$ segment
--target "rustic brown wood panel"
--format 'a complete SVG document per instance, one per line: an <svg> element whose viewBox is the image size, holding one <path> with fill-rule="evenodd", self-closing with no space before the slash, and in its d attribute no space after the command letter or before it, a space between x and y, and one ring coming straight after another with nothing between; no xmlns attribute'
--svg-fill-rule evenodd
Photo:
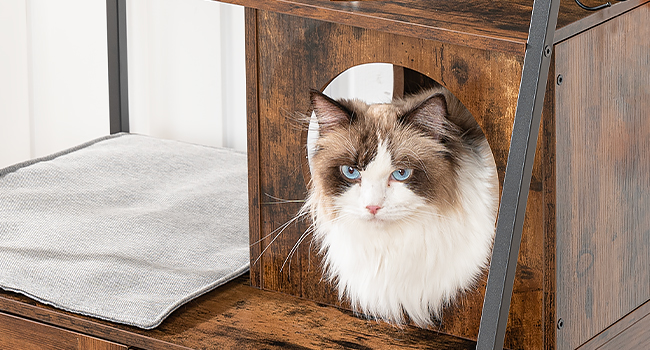
<svg viewBox="0 0 650 350"><path fill-rule="evenodd" d="M279 293L264 291L251 287L247 277L241 277L217 289L184 305L154 330L144 330L73 314L46 306L20 295L0 291L0 310L11 310L39 322L44 322L115 341L142 349L270 349L422 349L475 349L475 342L413 327L398 328L358 318L347 311ZM50 343L42 341L49 333L37 330L31 342L40 346ZM21 342L30 341L31 333L19 336ZM13 324L5 323L0 317L0 331L4 326L13 329ZM25 347L2 347L2 349L22 349Z"/></svg>
<svg viewBox="0 0 650 350"><path fill-rule="evenodd" d="M610 349L614 350L631 349L650 349L650 300L602 332L578 348L578 350L585 350Z"/></svg>
<svg viewBox="0 0 650 350"><path fill-rule="evenodd" d="M262 198L260 210L261 231L257 237L263 238L258 251L264 252L253 268L261 271L262 279L253 282L256 286L342 307L330 285L322 281L320 256L307 238L290 257L291 250L308 226L308 222L299 221L290 225L280 234L278 230L296 214L306 194L305 160L302 130L291 120L295 112L307 113L309 106L309 88L321 89L340 73L355 65L374 62L388 62L422 73L450 89L470 110L486 133L496 159L499 176L503 179L518 90L523 57L389 34L353 27L264 11L257 11L258 90L260 191ZM543 162L539 157L533 169L533 178L511 311L511 324L506 343L511 348L541 348L543 343L544 255L544 221ZM476 292L465 295L455 307L449 309L437 330L470 338L476 338L483 300L484 284L480 284ZM543 145L540 140L538 147L540 153Z"/></svg>
<svg viewBox="0 0 650 350"><path fill-rule="evenodd" d="M615 3L614 5L598 11L591 12L583 11L582 14L587 16L578 20L576 16L566 16L573 19L577 19L569 22L565 22L562 26L559 20L557 28L554 38L554 42L558 43L583 32L591 28L612 18L619 16L624 13L632 10L646 3L650 2L650 0L627 0L627 1ZM570 3L573 6L573 1L566 1L562 3L564 4ZM560 19L566 14L560 11Z"/></svg>
<svg viewBox="0 0 650 350"><path fill-rule="evenodd" d="M598 350L626 350L649 349L650 347L650 323L650 315L648 315L611 340L599 347Z"/></svg>
<svg viewBox="0 0 650 350"><path fill-rule="evenodd" d="M431 38L444 42L466 45L473 47L523 54L528 31L528 26L532 9L532 1L527 0L499 1L479 1L461 0L457 1L431 0L358 1L353 3L342 1L315 0L226 0L225 2L271 11L378 30L398 34L426 39Z"/></svg>
<svg viewBox="0 0 650 350"><path fill-rule="evenodd" d="M81 350L129 350L129 348L125 346L118 344L104 341L104 340L86 336L79 337L79 342L78 349Z"/></svg>
<svg viewBox="0 0 650 350"><path fill-rule="evenodd" d="M317 19L425 39L433 39L443 42L483 49L522 54L524 52L533 0L492 1L488 0L424 0L358 1L302 0L223 0L226 2L255 8ZM630 0L623 2L617 2L611 7L603 11L593 12L582 10L572 1L561 1L557 27L559 31L559 37L564 39L585 29L614 17L649 0Z"/></svg>
<svg viewBox="0 0 650 350"><path fill-rule="evenodd" d="M249 208L260 208L260 189L259 148L259 132L257 70L257 10L249 8L245 8L245 43L246 56L247 124L248 186ZM255 260L261 253L260 244L256 243L260 241L260 214L259 210L253 210L249 209L249 235L251 264L250 274L254 285L259 285L263 284L261 271Z"/></svg>
<svg viewBox="0 0 650 350"><path fill-rule="evenodd" d="M0 348L4 349L39 350L68 350L72 349L87 350L127 350L126 346L99 339L59 328L35 322L6 314L0 312Z"/></svg>
<svg viewBox="0 0 650 350"><path fill-rule="evenodd" d="M557 331L557 349L574 349L650 299L650 121L650 28L650 3L634 10L557 45L556 50L556 74L563 75L563 84L556 88L557 192L557 317L563 319L563 328Z"/></svg>
<svg viewBox="0 0 650 350"><path fill-rule="evenodd" d="M23 317L50 325L85 334L139 349L182 350L187 350L187 347L172 344L163 340L170 336L152 331L147 331L137 328L113 323L60 310L40 303L22 295L0 290L0 311Z"/></svg>
<svg viewBox="0 0 650 350"><path fill-rule="evenodd" d="M541 171L543 191L543 252L544 256L543 279L543 338L544 350L554 350L556 335L556 306L555 302L556 294L556 176L556 156L555 91L558 81L555 72L555 55L553 53L549 69L542 116L541 135L542 151L535 156L539 157L543 165Z"/></svg>

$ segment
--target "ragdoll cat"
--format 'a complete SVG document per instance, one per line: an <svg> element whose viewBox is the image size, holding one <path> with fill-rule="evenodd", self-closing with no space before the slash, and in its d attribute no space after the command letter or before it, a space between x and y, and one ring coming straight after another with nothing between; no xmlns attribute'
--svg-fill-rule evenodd
<svg viewBox="0 0 650 350"><path fill-rule="evenodd" d="M338 287L339 297L348 299L354 309L371 317L399 324L409 319L421 327L433 324L441 315L442 308L454 300L459 293L472 287L487 265L492 247L498 201L498 182L495 164L485 137L471 115L449 91L440 87L385 104L369 105L357 100L333 100L314 89L311 93L312 108L318 121L319 133L310 162L312 172L308 198L302 210L313 219L314 237L324 258L325 277Z"/></svg>

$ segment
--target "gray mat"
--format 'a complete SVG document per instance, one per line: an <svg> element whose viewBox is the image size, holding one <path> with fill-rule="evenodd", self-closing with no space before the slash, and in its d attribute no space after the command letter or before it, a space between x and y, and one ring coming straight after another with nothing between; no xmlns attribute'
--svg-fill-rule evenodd
<svg viewBox="0 0 650 350"><path fill-rule="evenodd" d="M156 327L174 310L186 302L246 272L249 264L247 185L247 164L245 154L219 149L129 134L123 134L97 140L68 151L0 170L0 288L23 294L42 302L65 310L148 329Z"/></svg>

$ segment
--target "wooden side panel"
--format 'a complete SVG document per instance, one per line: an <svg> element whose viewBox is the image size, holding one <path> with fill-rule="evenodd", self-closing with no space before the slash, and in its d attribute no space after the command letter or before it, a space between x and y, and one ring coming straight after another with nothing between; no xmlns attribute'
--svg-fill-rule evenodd
<svg viewBox="0 0 650 350"><path fill-rule="evenodd" d="M4 349L39 350L77 349L82 350L127 350L128 347L92 337L20 318L2 313L0 313L0 348Z"/></svg>
<svg viewBox="0 0 650 350"><path fill-rule="evenodd" d="M650 329L650 315L646 316L606 343L601 347L597 348L600 350L627 350L646 349L650 348L650 332L647 331Z"/></svg>
<svg viewBox="0 0 650 350"><path fill-rule="evenodd" d="M485 131L495 156L499 178L503 179L518 92L523 57L382 33L359 28L257 10L257 82L259 130L260 231L253 242L259 244L252 252L260 252L262 257L252 256L254 274L259 274L261 278L252 280L255 286L290 294L324 303L342 306L331 286L321 280L321 260L308 235L301 245L296 245L310 223L302 220L289 223L299 209L306 194L305 154L302 129L294 120L295 112L308 113L310 88L321 89L341 72L355 65L374 62L392 63L423 73L451 90L468 108ZM512 305L510 330L505 344L513 348L541 348L543 340L542 325L544 282L543 276L544 260L544 223L543 162L538 156L535 166ZM438 330L470 338L477 336L484 291L484 280L475 293L468 293L453 307L448 309ZM541 140L537 150L541 151L543 145Z"/></svg>
<svg viewBox="0 0 650 350"><path fill-rule="evenodd" d="M650 300L638 308L578 348L578 350L602 350L607 349L616 350L631 349L629 350L644 349L650 349L650 311Z"/></svg>
<svg viewBox="0 0 650 350"><path fill-rule="evenodd" d="M563 84L556 88L557 172L557 317L562 319L563 327L557 331L557 349L575 349L650 298L650 117L650 25L650 5L647 4L556 46L556 73L563 75Z"/></svg>

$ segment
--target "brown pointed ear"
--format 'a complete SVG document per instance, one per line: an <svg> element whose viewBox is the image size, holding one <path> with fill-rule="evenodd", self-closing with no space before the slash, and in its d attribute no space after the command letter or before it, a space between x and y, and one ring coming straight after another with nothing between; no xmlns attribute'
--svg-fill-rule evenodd
<svg viewBox="0 0 650 350"><path fill-rule="evenodd" d="M311 106L317 118L319 126L319 130L321 134L331 130L336 127L346 125L350 123L352 116L352 112L346 107L317 90L311 89L310 92Z"/></svg>
<svg viewBox="0 0 650 350"><path fill-rule="evenodd" d="M403 124L410 124L417 127L431 136L437 138L447 135L453 125L447 118L448 113L446 100L444 94L438 93L428 97L422 102L399 118L399 122Z"/></svg>

